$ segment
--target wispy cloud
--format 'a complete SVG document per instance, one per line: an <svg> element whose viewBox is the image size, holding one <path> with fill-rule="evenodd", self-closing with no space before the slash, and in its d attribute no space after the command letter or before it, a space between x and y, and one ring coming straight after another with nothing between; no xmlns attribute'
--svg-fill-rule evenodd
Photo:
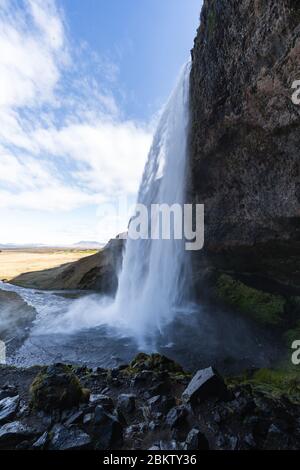
<svg viewBox="0 0 300 470"><path fill-rule="evenodd" d="M136 191L151 139L151 134L145 125L122 119L123 114L115 99L114 88L118 78L118 66L110 62L107 57L100 57L85 44L77 44L70 39L63 12L59 10L54 0L28 0L10 1L0 0L0 208L8 208L50 211L65 211L93 204L100 204L121 193L132 196Z"/></svg>

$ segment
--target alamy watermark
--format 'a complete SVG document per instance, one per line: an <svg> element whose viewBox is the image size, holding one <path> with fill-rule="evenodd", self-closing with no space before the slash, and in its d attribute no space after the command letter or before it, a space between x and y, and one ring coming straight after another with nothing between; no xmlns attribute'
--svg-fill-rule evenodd
<svg viewBox="0 0 300 470"><path fill-rule="evenodd" d="M291 348L295 351L292 353L291 360L292 364L295 365L299 365L300 363L300 340L294 340L291 346Z"/></svg>
<svg viewBox="0 0 300 470"><path fill-rule="evenodd" d="M293 104L298 105L300 105L300 80L295 80L292 85L292 89L294 89L295 90L292 95L291 99L292 99Z"/></svg>
<svg viewBox="0 0 300 470"><path fill-rule="evenodd" d="M204 204L168 204L164 203L147 205L139 203L130 205L126 196L120 197L109 203L101 204L98 208L96 216L98 220L97 224L99 231L103 232L103 226L110 233L121 234L120 238L128 238L134 240L183 240L185 243L185 249L189 251L201 250L204 245ZM126 225L128 228L127 232L123 232Z"/></svg>
<svg viewBox="0 0 300 470"><path fill-rule="evenodd" d="M137 204L135 214L131 219L128 231L128 238L135 240L139 239L164 240L185 240L185 249L189 251L201 250L204 245L204 204L194 204L174 204L170 205L166 204L151 204L150 208L142 204Z"/></svg>

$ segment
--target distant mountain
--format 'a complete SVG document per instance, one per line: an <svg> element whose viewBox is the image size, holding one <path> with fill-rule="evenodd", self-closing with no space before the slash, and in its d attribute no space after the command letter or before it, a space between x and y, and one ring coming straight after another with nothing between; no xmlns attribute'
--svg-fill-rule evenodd
<svg viewBox="0 0 300 470"><path fill-rule="evenodd" d="M46 245L42 244L18 244L9 243L5 244L0 244L0 249L12 249L29 248L37 248L46 247Z"/></svg>
<svg viewBox="0 0 300 470"><path fill-rule="evenodd" d="M99 249L103 247L105 245L95 241L81 241L79 242L72 245L72 246L77 248L90 249Z"/></svg>

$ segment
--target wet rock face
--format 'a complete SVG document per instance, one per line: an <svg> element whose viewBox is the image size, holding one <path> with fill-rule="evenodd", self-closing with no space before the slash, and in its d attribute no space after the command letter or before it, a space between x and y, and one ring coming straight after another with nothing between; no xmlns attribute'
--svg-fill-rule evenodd
<svg viewBox="0 0 300 470"><path fill-rule="evenodd" d="M300 176L299 159L300 137L300 106L296 106L291 99L293 91L291 87L294 80L300 79L300 7L297 2L289 0L243 0L238 2L234 0L206 0L203 7L200 26L192 53L193 62L191 74L191 168L193 192L197 201L206 205L207 244L241 244L283 238L296 239L299 234L299 191Z"/></svg>
<svg viewBox="0 0 300 470"><path fill-rule="evenodd" d="M293 0L205 0L201 16L201 22L192 52L192 64L190 88L191 99L190 172L190 198L196 202L205 204L205 249L214 266L241 271L261 273L284 283L288 282L299 290L300 280L297 269L300 265L299 248L300 207L299 202L300 168L299 152L300 144L300 107L292 102L292 82L300 79L300 3ZM197 255L193 257L197 267L198 261ZM279 260L274 267L274 257Z"/></svg>

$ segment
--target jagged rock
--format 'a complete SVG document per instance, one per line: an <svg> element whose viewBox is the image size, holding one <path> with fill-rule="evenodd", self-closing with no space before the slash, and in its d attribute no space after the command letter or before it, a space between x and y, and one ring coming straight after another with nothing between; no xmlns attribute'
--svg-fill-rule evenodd
<svg viewBox="0 0 300 470"><path fill-rule="evenodd" d="M64 423L66 427L68 427L81 421L82 421L83 413L82 411L77 411L73 413L72 413Z"/></svg>
<svg viewBox="0 0 300 470"><path fill-rule="evenodd" d="M185 442L184 449L187 450L208 450L209 448L209 444L207 439L205 435L195 428L193 428L188 434Z"/></svg>
<svg viewBox="0 0 300 470"><path fill-rule="evenodd" d="M48 439L48 432L46 431L33 443L32 448L36 450L43 450L45 447L47 443Z"/></svg>
<svg viewBox="0 0 300 470"><path fill-rule="evenodd" d="M94 405L100 405L104 408L109 411L112 411L114 408L114 404L112 399L108 396L104 394L92 394L90 397L90 403Z"/></svg>
<svg viewBox="0 0 300 470"><path fill-rule="evenodd" d="M13 422L7 423L0 427L0 448L8 448L16 445L26 439L32 437L36 434L36 430L24 424L19 421L15 421Z"/></svg>
<svg viewBox="0 0 300 470"><path fill-rule="evenodd" d="M135 399L136 399L135 395L129 394L121 394L118 398L117 404L117 408L121 410L122 412L131 414L135 409Z"/></svg>
<svg viewBox="0 0 300 470"><path fill-rule="evenodd" d="M32 383L30 389L31 399L31 403L34 408L46 410L70 408L79 404L80 402L87 401L89 397L89 391L88 391L82 387L79 380L70 367L63 364L56 364L48 367L38 374Z"/></svg>
<svg viewBox="0 0 300 470"><path fill-rule="evenodd" d="M123 438L123 427L120 421L116 416L109 413L104 410L104 408L98 405L95 410L94 425L95 423L93 434L95 441L95 445L96 449L103 450L114 448L118 448L122 444Z"/></svg>
<svg viewBox="0 0 300 470"><path fill-rule="evenodd" d="M264 443L264 449L267 450L283 450L288 449L289 445L289 439L288 435L281 430L277 425L273 424L271 424L268 431L266 439Z"/></svg>
<svg viewBox="0 0 300 470"><path fill-rule="evenodd" d="M161 440L159 444L159 450L165 451L174 450L180 450L182 449L182 445L175 440L173 439L169 441L165 441Z"/></svg>
<svg viewBox="0 0 300 470"><path fill-rule="evenodd" d="M51 431L50 450L80 450L87 449L91 447L91 439L89 435L78 428L74 427L67 429L64 425L56 424Z"/></svg>
<svg viewBox="0 0 300 470"><path fill-rule="evenodd" d="M102 405L97 405L95 409L94 418L94 419L95 424L101 424L106 421L108 416L110 416Z"/></svg>
<svg viewBox="0 0 300 470"><path fill-rule="evenodd" d="M15 415L19 402L19 395L16 395L18 396L3 398L0 402L0 423L3 423L10 420Z"/></svg>
<svg viewBox="0 0 300 470"><path fill-rule="evenodd" d="M183 393L182 397L185 402L200 402L212 397L224 398L228 396L227 388L221 376L211 367L205 369L199 370L194 376Z"/></svg>
<svg viewBox="0 0 300 470"><path fill-rule="evenodd" d="M17 389L14 385L6 384L0 389L0 400L1 400L8 397L13 397L17 395Z"/></svg>
<svg viewBox="0 0 300 470"><path fill-rule="evenodd" d="M168 413L166 417L166 423L169 427L174 428L179 426L183 424L189 414L188 409L185 405L180 405L171 409Z"/></svg>
<svg viewBox="0 0 300 470"><path fill-rule="evenodd" d="M164 413L162 414L168 413L171 408L175 406L175 400L173 397L169 397L160 395L156 395L148 400L148 404L151 413Z"/></svg>
<svg viewBox="0 0 300 470"><path fill-rule="evenodd" d="M92 413L88 413L84 415L83 420L83 424L85 425L91 423L94 418L94 414Z"/></svg>
<svg viewBox="0 0 300 470"><path fill-rule="evenodd" d="M244 438L244 442L248 448L252 449L256 448L256 443L252 433L248 433Z"/></svg>

